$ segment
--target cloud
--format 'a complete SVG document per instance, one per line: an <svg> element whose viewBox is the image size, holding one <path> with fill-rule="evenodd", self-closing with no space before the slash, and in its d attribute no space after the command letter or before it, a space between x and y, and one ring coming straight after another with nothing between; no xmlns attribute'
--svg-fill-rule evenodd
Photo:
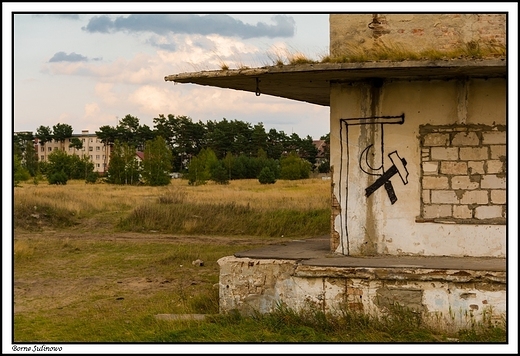
<svg viewBox="0 0 520 356"><path fill-rule="evenodd" d="M205 37L199 36L171 35L173 41L176 45L176 51L160 50L153 55L140 52L129 59L119 57L111 62L99 62L95 63L83 56L76 55L86 60L82 61L64 60L62 58L69 58L76 54L67 55L63 52L57 53L50 62L54 63L42 65L42 72L54 75L80 76L121 85L123 84L142 85L153 84L160 85L164 84L164 77L177 72L197 70L212 70L219 69L223 63L232 68L239 68L245 66L253 67L262 61L256 57L262 56L258 47L228 38L214 35Z"/></svg>
<svg viewBox="0 0 520 356"><path fill-rule="evenodd" d="M133 32L151 32L160 35L166 35L171 33L184 34L193 34L208 35L215 34L230 37L238 37L243 39L263 37L275 38L276 37L292 37L295 33L295 22L292 17L285 15L278 15L271 17L272 25L263 22L259 22L255 25L247 24L228 15L210 15L174 14L134 14L126 17L122 16L112 18L106 15L92 17L88 24L81 29L90 33L111 33L120 31Z"/></svg>
<svg viewBox="0 0 520 356"><path fill-rule="evenodd" d="M67 54L65 52L61 51L54 54L54 55L49 61L49 63L54 62L84 62L89 61L88 57L78 54L74 52ZM90 60L98 61L102 59L100 58L94 58Z"/></svg>
<svg viewBox="0 0 520 356"><path fill-rule="evenodd" d="M80 18L78 14L58 14L57 17L65 19L75 20L79 20Z"/></svg>

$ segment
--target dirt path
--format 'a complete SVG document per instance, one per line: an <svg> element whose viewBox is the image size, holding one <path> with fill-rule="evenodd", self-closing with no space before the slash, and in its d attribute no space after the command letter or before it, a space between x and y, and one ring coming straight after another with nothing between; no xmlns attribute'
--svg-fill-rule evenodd
<svg viewBox="0 0 520 356"><path fill-rule="evenodd" d="M44 261L45 265L38 268L29 267L30 271L20 272L13 271L13 308L15 314L36 312L44 310L53 310L57 313L65 313L85 302L86 294L96 295L94 304L101 304L130 297L146 297L162 291L170 291L174 293L178 288L201 283L200 277L194 271L183 269L182 279L177 279L161 274L139 272L133 275L95 271L91 276L85 271L90 271L88 256L75 255L83 262L66 260ZM15 231L15 241L22 242L31 242L53 241L49 244L61 246L65 244L72 246L77 246L82 250L82 245L97 241L108 241L140 244L145 243L181 244L242 245L253 245L276 243L283 240L279 239L263 239L256 237L226 236L177 236L169 234L124 232L120 233L100 233L69 231L47 231L39 232ZM218 274L218 266L215 264L205 269L205 273L211 273ZM47 250L37 249L33 254L44 253L51 253ZM54 270L62 272L56 274Z"/></svg>

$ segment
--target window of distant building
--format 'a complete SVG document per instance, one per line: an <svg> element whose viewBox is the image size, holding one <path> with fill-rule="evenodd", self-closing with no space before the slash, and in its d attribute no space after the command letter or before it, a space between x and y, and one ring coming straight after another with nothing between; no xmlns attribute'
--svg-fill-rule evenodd
<svg viewBox="0 0 520 356"><path fill-rule="evenodd" d="M93 147L91 145L89 148L89 151L93 151Z"/></svg>

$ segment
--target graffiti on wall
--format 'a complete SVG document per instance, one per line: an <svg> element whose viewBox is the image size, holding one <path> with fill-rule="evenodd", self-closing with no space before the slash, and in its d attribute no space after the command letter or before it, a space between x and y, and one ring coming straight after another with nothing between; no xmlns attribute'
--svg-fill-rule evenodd
<svg viewBox="0 0 520 356"><path fill-rule="evenodd" d="M365 189L365 194L367 198L383 185L392 204L397 201L397 197L390 179L398 173L404 185L408 184L408 172L406 168L407 163L405 159L400 157L396 150L387 155L393 165L388 169L384 169L384 153L385 149L384 142L384 126L390 124L404 124L404 114L397 116L382 116L362 118L356 118L340 119L341 123L341 129L344 125L348 138L348 126L353 125L379 125L379 141L375 147L376 143L369 144L361 153L359 160L359 166L362 171L368 175L379 176L375 182ZM382 158L379 166L373 167L369 161L369 152L372 150L378 150L377 156Z"/></svg>
<svg viewBox="0 0 520 356"><path fill-rule="evenodd" d="M349 187L342 185L349 182L349 170L354 167L348 161L354 158L349 151L352 147L357 147L356 144L349 145L349 127L356 125L373 125L371 135L373 142L368 142L367 146L363 148L358 158L359 169L367 175L377 176L376 180L365 188L365 195L367 199L380 188L384 187L392 205L398 200L391 179L394 175L399 175L404 185L408 184L408 172L406 167L407 163L405 159L400 157L399 153L395 150L387 155L392 163L391 167L385 168L385 161L384 129L386 125L396 124L400 125L404 123L405 115L403 114L398 116L377 116L361 118L350 118L340 119L340 158L339 199L341 206L347 207L349 191ZM349 232L347 227L348 217L346 213L340 222L342 233L346 238L346 249L349 250ZM345 246L342 238L341 247L345 255ZM353 189L358 189L354 184ZM346 165L343 164L346 157ZM358 138L350 138L354 140Z"/></svg>
<svg viewBox="0 0 520 356"><path fill-rule="evenodd" d="M384 185L390 200L393 205L397 200L393 186L390 180L395 174L399 174L400 178L405 186L408 182L408 172L406 168L407 163L404 158L399 157L397 151L394 151L388 155L393 164L387 171L383 170L383 172L375 182L365 189L365 193L366 197L368 197L379 188Z"/></svg>

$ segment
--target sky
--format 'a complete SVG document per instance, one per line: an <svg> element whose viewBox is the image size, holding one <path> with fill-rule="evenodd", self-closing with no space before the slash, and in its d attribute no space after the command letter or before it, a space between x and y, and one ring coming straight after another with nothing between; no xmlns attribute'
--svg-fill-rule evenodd
<svg viewBox="0 0 520 356"><path fill-rule="evenodd" d="M51 127L59 123L70 124L76 134L88 129L91 134L104 125L115 126L126 115L137 117L141 125L153 126L153 119L162 115L188 116L195 122L234 120L257 124L262 122L267 131L272 128L287 133L317 139L329 132L329 107L266 95L256 96L254 93L192 84L177 84L163 79L166 75L207 70L218 70L224 65L234 69L245 66L254 68L274 64L278 58L285 59L300 53L310 59L319 60L329 53L329 13L345 11L372 12L376 9L438 11L438 6L418 3L373 3L373 7L362 3L244 3L32 3L12 3L13 18L4 18L12 27L12 61L13 131L35 131L41 125ZM481 6L488 11L495 9L491 3L473 3L472 12ZM444 10L459 9L455 3L443 6Z"/></svg>
<svg viewBox="0 0 520 356"><path fill-rule="evenodd" d="M153 118L168 114L188 116L194 121L237 120L253 124L263 123L266 130L273 128L288 134L296 133L301 137L311 136L316 139L329 132L329 108L317 105L265 95L258 97L253 93L189 84L176 84L163 80L166 75L205 70L219 70L224 64L233 70L242 66L259 67L273 64L278 57L286 58L299 52L312 59L319 59L328 53L329 37L328 14L292 14L280 13L262 14L138 13L80 13L28 13L14 15L14 131L35 131L40 125L52 127L59 122L71 125L75 134L87 129L92 133L105 125L116 126L119 120L129 114L138 118L140 123L153 128Z"/></svg>
<svg viewBox="0 0 520 356"><path fill-rule="evenodd" d="M58 123L71 124L75 134L87 129L91 134L104 125L116 126L121 118L129 114L138 118L141 124L153 128L153 118L163 115L188 116L194 121L237 120L254 124L262 123L267 130L272 128L302 137L309 135L315 139L329 132L329 108L271 96L225 89L163 81L166 75L205 70L219 70L223 64L232 69L244 66L259 67L273 64L277 59L301 53L311 59L320 60L329 50L329 27L328 16L330 12L434 11L496 11L513 10L517 22L518 3L441 3L384 3L260 3L10 3L2 2L3 67L2 116L3 138L3 167L13 158L9 154L12 131L35 131L40 125L52 127ZM244 351L273 353L342 352L342 346L307 345L300 349L297 345L277 345L276 347L250 350L246 347ZM195 351L215 353L229 353L229 346L211 345L208 349L200 348ZM402 353L402 347L394 350L391 345L367 349L373 352ZM116 345L101 345L88 351L95 353L118 351ZM10 226L10 206L3 207L3 226L7 231ZM4 193L11 195L12 182L3 173ZM517 186L517 172L512 172L510 185ZM516 118L510 121L512 135L516 135ZM348 347L362 353L368 351L353 345ZM164 352L172 352L167 344ZM512 66L517 72L517 60ZM12 251L9 245L3 250Z"/></svg>

